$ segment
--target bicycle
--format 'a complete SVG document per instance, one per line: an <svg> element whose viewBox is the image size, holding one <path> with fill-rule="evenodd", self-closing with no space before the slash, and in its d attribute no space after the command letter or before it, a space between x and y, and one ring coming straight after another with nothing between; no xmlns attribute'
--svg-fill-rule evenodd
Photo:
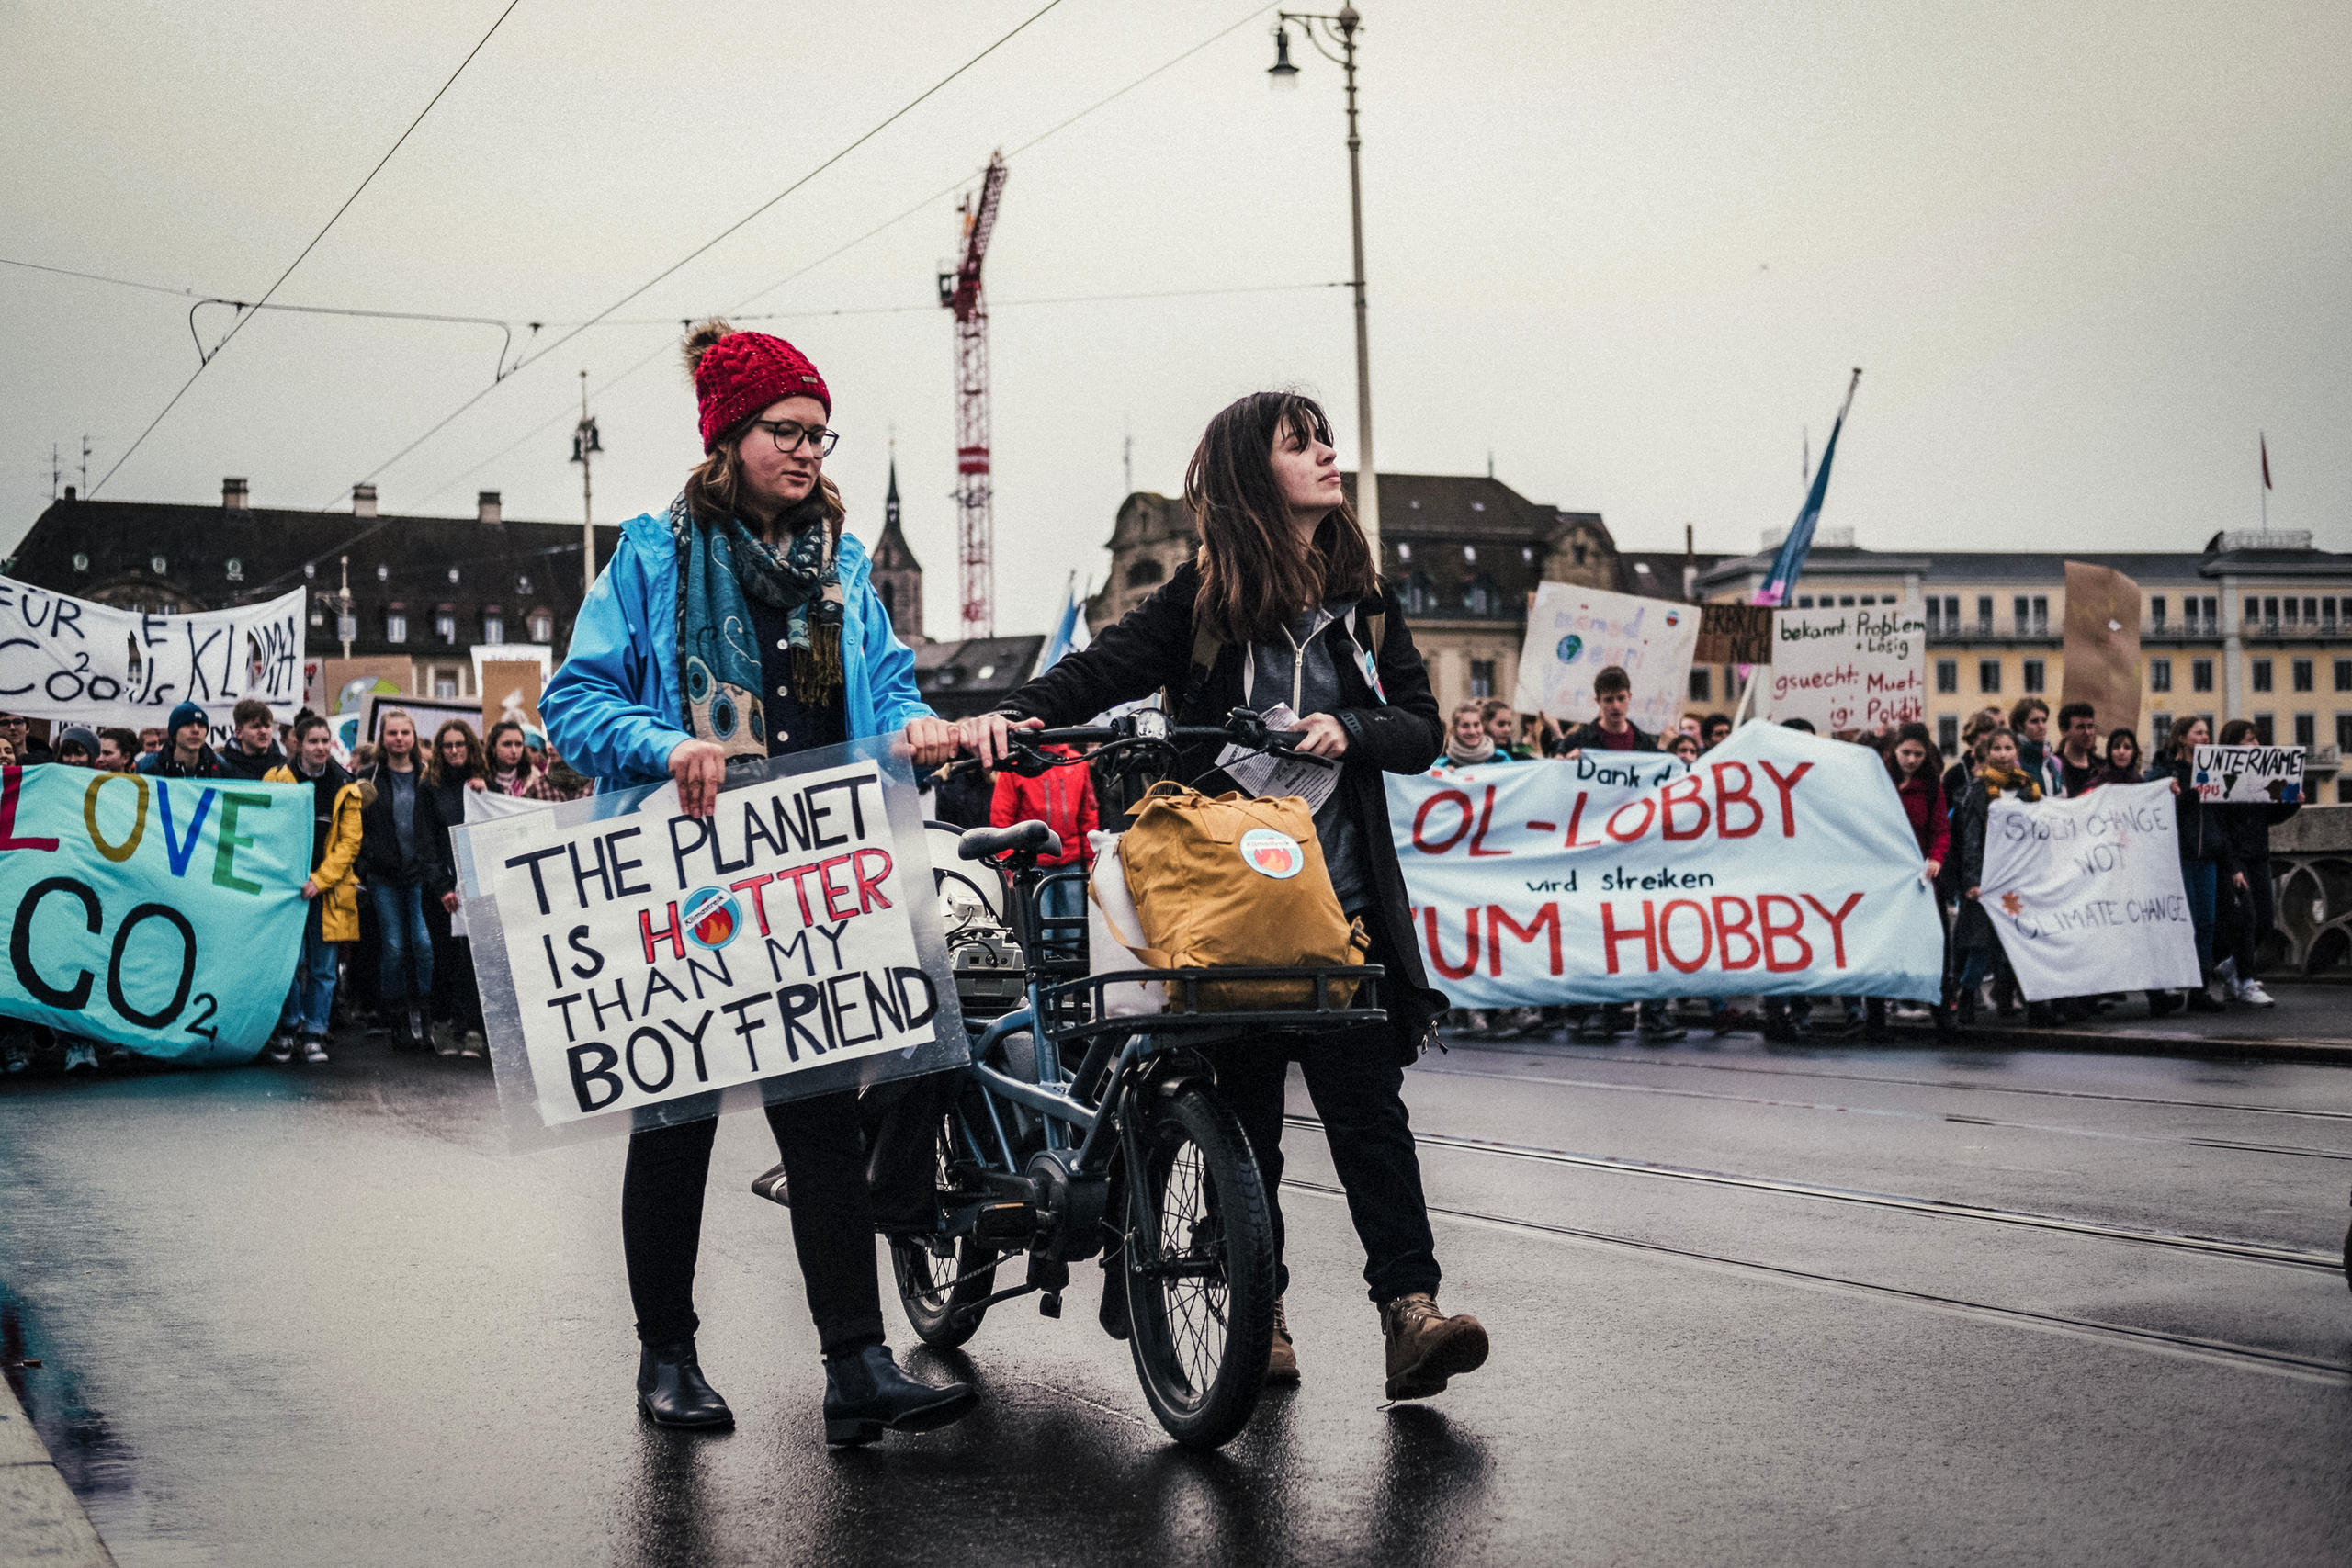
<svg viewBox="0 0 2352 1568"><path fill-rule="evenodd" d="M1271 1212L1255 1157L1235 1116L1216 1097L1208 1048L1279 1032L1335 1030L1386 1021L1377 1001L1378 966L1233 967L1087 973L1084 919L1043 914L1045 890L1086 874L1036 863L1062 847L1045 822L963 832L959 858L997 867L1011 881L1002 926L982 898L960 900L948 935L969 1023L978 1028L970 1066L900 1091L892 1111L935 1126L930 1223L888 1228L897 1286L909 1320L923 1343L946 1348L968 1342L991 1305L1036 1292L1044 1316L1058 1317L1071 1262L1106 1257L1104 1328L1126 1338L1148 1404L1169 1434L1184 1447L1217 1448L1242 1429L1259 1399L1272 1343L1276 1277ZM1288 750L1298 737L1268 732L1257 714L1238 708L1222 728L1172 728L1149 709L1096 727L1017 732L1009 765L1033 777L1050 766L1173 761L1179 745L1226 740L1251 750ZM1312 982L1311 1007L1202 1012L1199 986L1262 979ZM1115 1017L1104 1006L1105 987L1140 981L1167 986L1169 1011ZM997 1267L1017 1252L1028 1256L1024 1282L996 1290ZM1091 758L1048 756L1044 747L1100 745Z"/></svg>

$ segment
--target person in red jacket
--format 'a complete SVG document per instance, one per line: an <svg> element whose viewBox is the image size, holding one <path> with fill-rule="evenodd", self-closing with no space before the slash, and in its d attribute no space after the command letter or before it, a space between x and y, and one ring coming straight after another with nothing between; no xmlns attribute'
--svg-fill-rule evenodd
<svg viewBox="0 0 2352 1568"><path fill-rule="evenodd" d="M1945 796L1941 757L1924 723L1911 722L1900 726L1884 752L1886 763L1923 859L1923 875L1931 886L1939 886L1939 906L1942 909L1939 874L1951 849L1951 804ZM1956 1032L1957 1021L1949 994L1933 1016L1940 1032ZM1874 998L1869 1002L1870 1027L1874 1034L1883 1032L1884 1002Z"/></svg>
<svg viewBox="0 0 2352 1568"><path fill-rule="evenodd" d="M1008 767L998 773L989 815L990 826L1001 828L1032 819L1043 821L1055 831L1063 846L1057 854L1039 856L1040 869L1086 868L1091 860L1087 835L1099 826L1098 806L1089 766L1074 763L1048 768L1036 778L1025 778ZM1040 891L1039 913L1047 919L1078 919L1085 915L1085 894L1082 881L1048 881ZM1046 754L1065 758L1076 755L1069 747L1047 747Z"/></svg>

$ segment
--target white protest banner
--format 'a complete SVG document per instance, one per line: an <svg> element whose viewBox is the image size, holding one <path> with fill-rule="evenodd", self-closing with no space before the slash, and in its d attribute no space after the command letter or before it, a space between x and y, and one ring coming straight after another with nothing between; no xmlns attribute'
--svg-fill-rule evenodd
<svg viewBox="0 0 2352 1568"><path fill-rule="evenodd" d="M1528 622L1513 702L1518 712L1543 714L1561 722L1583 722L1598 716L1592 683L1600 670L1614 665L1625 669L1632 683L1631 722L1652 735L1673 728L1686 701L1689 675L1701 626L1698 606L1545 581L1539 586Z"/></svg>
<svg viewBox="0 0 2352 1568"><path fill-rule="evenodd" d="M2290 804L2302 801L2305 756L2302 749L2257 746L2199 746L2193 750L2194 785L2201 801L2222 803Z"/></svg>
<svg viewBox="0 0 2352 1568"><path fill-rule="evenodd" d="M2183 987L2201 984L2194 931L2179 865L2176 806L2168 784L2103 786L2081 796L2022 804L2007 798L1992 803L1978 895L2029 1001L2099 992Z"/></svg>
<svg viewBox="0 0 2352 1568"><path fill-rule="evenodd" d="M299 589L277 599L226 610L172 615L130 612L0 578L0 709L34 718L136 729L163 726L178 703L193 700L210 711L216 739L229 731L229 709L243 696L266 701L282 721L291 721L304 699L304 592Z"/></svg>
<svg viewBox="0 0 2352 1568"><path fill-rule="evenodd" d="M1690 767L1657 753L1586 753L1581 759L1481 766L1387 779L1392 827L1430 982L1463 1008L1619 1001L1669 997L1823 993L1934 1000L1940 995L1943 931L1917 846L1883 761L1867 748L1752 723Z"/></svg>
<svg viewBox="0 0 2352 1568"><path fill-rule="evenodd" d="M643 788L467 826L454 833L502 1104L518 1144L583 1124L614 1132L710 1115L729 1086L755 1085L757 1097L784 1100L967 1061L911 774L880 740L775 759L763 770L736 770L708 819L657 808L637 811L659 792Z"/></svg>
<svg viewBox="0 0 2352 1568"><path fill-rule="evenodd" d="M1905 603L1879 607L1781 609L1774 613L1768 710L1775 721L1802 716L1825 734L1876 730L1880 726L1921 721L1926 709L1926 627L1917 606Z"/></svg>

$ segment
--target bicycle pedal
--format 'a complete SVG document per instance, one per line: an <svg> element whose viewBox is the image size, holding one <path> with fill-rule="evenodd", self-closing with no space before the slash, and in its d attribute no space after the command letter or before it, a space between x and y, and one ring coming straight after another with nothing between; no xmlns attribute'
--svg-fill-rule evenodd
<svg viewBox="0 0 2352 1568"><path fill-rule="evenodd" d="M1023 1243L1036 1227L1034 1206L1021 1201L982 1205L974 1219L974 1234L980 1239L993 1243Z"/></svg>
<svg viewBox="0 0 2352 1568"><path fill-rule="evenodd" d="M1062 1312L1062 1299L1060 1291L1044 1292L1039 1299L1039 1312L1042 1316L1058 1320Z"/></svg>

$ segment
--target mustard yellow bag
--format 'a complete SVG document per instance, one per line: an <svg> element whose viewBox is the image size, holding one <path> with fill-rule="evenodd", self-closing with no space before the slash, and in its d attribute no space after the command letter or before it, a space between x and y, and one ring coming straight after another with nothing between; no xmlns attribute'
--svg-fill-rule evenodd
<svg viewBox="0 0 2352 1568"><path fill-rule="evenodd" d="M1250 798L1235 793L1215 797L1165 780L1149 790L1120 845L1125 877L1143 931L1137 955L1150 967L1361 965L1368 940L1339 908L1306 802L1298 797ZM1197 1005L1205 1012L1313 1007L1312 980L1202 984ZM1330 1005L1348 1006L1357 987L1352 981L1329 990ZM1169 987L1171 1010L1182 1010L1182 987Z"/></svg>

